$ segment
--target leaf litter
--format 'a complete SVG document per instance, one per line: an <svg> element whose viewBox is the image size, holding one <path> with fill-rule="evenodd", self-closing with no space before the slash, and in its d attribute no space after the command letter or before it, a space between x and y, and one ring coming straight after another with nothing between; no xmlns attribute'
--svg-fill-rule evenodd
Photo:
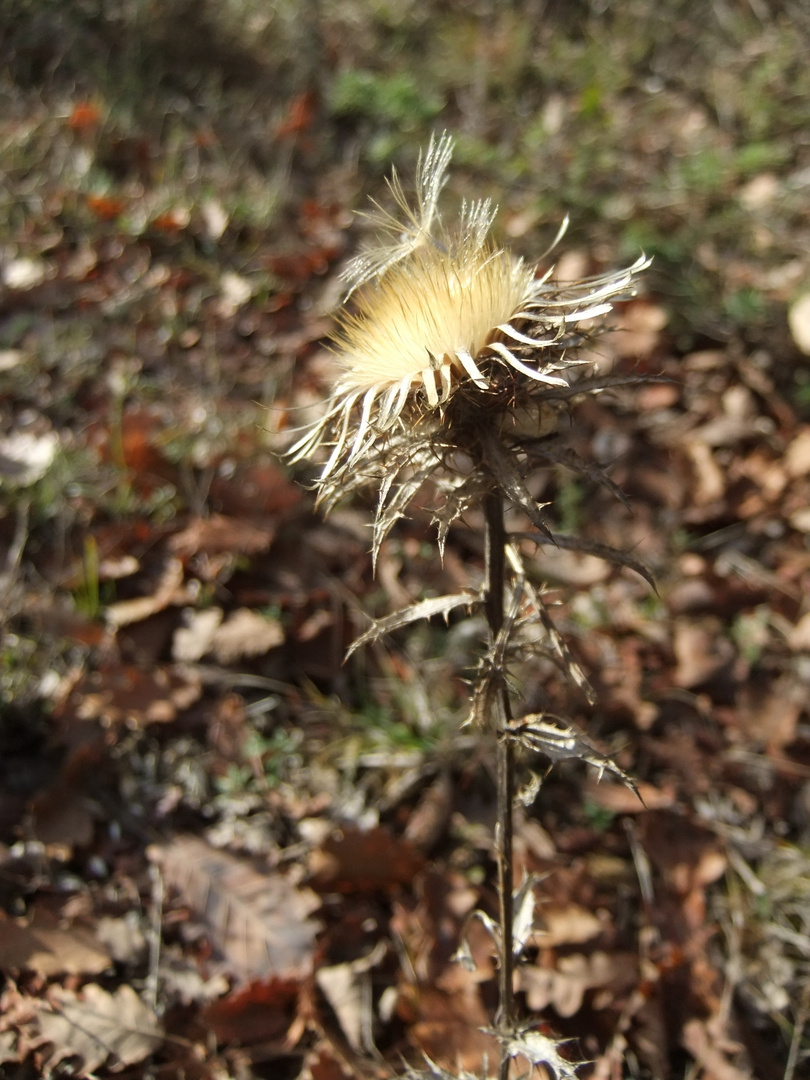
<svg viewBox="0 0 810 1080"><path fill-rule="evenodd" d="M441 513L444 562L424 552L432 515L416 503L379 544L373 580L366 504L318 521L305 486L279 468L274 453L319 397L331 363L322 346L340 261L359 248L348 209L390 155L407 162L429 133L386 118L393 90L384 81L337 122L322 99L282 85L267 107L287 182L270 229L259 204L272 182L266 130L241 109L238 86L254 55L245 24L211 42L210 57L233 45L238 61L218 85L231 110L226 124L177 118L175 150L150 124L148 94L127 121L110 113L104 93L28 91L20 67L40 54L15 48L3 145L12 157L0 317L3 633L0 754L0 964L3 974L0 1055L4 1068L48 1073L343 1078L395 1071L432 1076L480 1075L498 1056L489 1026L495 974L485 920L494 917L491 750L466 729L468 675L479 660L475 612L481 555L465 490ZM532 524L515 514L512 542L550 625L508 662L533 726L566 720L536 733L555 763L534 789L518 839L519 870L537 898L520 992L538 1031L514 1033L519 1069L550 1055L544 1032L571 1037L560 1074L617 1076L631 1054L641 1077L676 1076L686 1055L707 1074L781 1080L806 1066L808 767L808 554L810 474L806 315L800 96L775 61L806 33L761 12L712 8L727 24L706 68L697 31L692 70L711 104L697 106L679 84L679 43L632 2L626 14L590 15L588 36L494 12L491 34L466 36L428 4L419 56L452 80L448 118L470 137L458 197L490 181L518 240L569 204L580 244L563 272L575 278L639 243L656 255L652 292L616 312L617 334L599 341L602 393L578 407L568 449L540 476L508 478L522 505L548 505ZM340 5L323 18L341 71L377 65L376 24L358 28ZM625 52L640 33L653 34L656 69L642 88ZM619 784L597 783L563 752L585 737L594 769L615 762ZM610 40L611 80L574 85L602 40ZM559 67L553 102L532 90L537 61ZM172 37L163 10L149 29L158 66ZM502 130L508 181L477 131ZM92 34L132 33L123 6ZM506 117L501 100L514 78L528 96ZM612 462L604 489L582 462ZM463 939L477 966L470 972L453 960ZM569 671L581 672L584 695L566 689ZM485 91L465 89L466 72L478 72ZM65 163L58 176L36 173L49 160ZM636 577L650 568L658 594ZM612 373L640 381L617 389Z"/></svg>

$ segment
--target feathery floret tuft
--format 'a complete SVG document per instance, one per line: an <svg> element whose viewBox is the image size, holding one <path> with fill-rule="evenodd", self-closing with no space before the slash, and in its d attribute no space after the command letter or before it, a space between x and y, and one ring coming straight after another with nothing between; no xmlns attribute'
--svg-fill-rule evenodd
<svg viewBox="0 0 810 1080"><path fill-rule="evenodd" d="M631 288L635 276L649 264L643 256L627 269L560 289L488 237L495 213L489 199L463 205L456 223L446 227L437 208L452 153L452 141L446 133L432 141L417 165L415 206L410 206L396 174L388 184L403 218L379 210L375 220L389 240L352 259L343 276L354 308L339 313L335 342L342 371L326 413L289 451L292 461L313 455L323 443L333 447L319 479L320 496L332 501L349 469L380 452L380 441L401 433L429 415L440 421L445 407L459 387L487 394L506 369L531 392L567 386L575 364L565 353L577 324L609 312L613 298Z"/></svg>

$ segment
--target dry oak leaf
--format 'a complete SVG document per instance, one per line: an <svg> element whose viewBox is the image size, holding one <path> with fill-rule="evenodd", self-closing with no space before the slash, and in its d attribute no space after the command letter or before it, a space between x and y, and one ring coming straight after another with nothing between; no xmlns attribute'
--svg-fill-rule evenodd
<svg viewBox="0 0 810 1080"><path fill-rule="evenodd" d="M112 1072L146 1059L163 1041L161 1026L154 1012L140 998L131 986L123 985L112 995L96 984L87 984L79 995L56 986L50 992L50 1000L39 1002L38 1025L43 1039L54 1045L47 1062L52 1067L67 1057L78 1056L84 1061L84 1070L74 1076L88 1076L110 1059Z"/></svg>
<svg viewBox="0 0 810 1080"><path fill-rule="evenodd" d="M178 629L173 636L172 653L175 660L187 663L198 662L205 654L212 654L220 664L228 664L245 657L260 656L284 643L285 637L279 622L246 608L237 609L223 624L223 611L217 607L198 612L190 612L187 617L187 625Z"/></svg>
<svg viewBox="0 0 810 1080"><path fill-rule="evenodd" d="M538 931L540 944L544 947L563 945L583 944L600 935L605 928L603 922L588 909L574 903L549 903L542 905L538 912L540 927Z"/></svg>
<svg viewBox="0 0 810 1080"><path fill-rule="evenodd" d="M275 870L260 871L251 862L214 848L203 840L190 837L179 837L164 845L153 845L148 852L150 859L160 866L168 883L204 922L211 942L223 955L231 972L240 979L249 980L271 977L304 978L312 971L315 938L321 926L309 917L320 905L320 899L310 890L298 886Z"/></svg>
<svg viewBox="0 0 810 1080"><path fill-rule="evenodd" d="M260 656L284 643L284 633L279 623L247 608L242 608L231 614L227 620L217 628L212 637L211 650L220 664L228 664L244 657Z"/></svg>
<svg viewBox="0 0 810 1080"><path fill-rule="evenodd" d="M60 927L55 920L38 911L28 924L10 920L0 920L0 968L5 972L30 970L47 978L58 975L97 975L108 969L112 962L109 952L89 932L77 927Z"/></svg>
<svg viewBox="0 0 810 1080"><path fill-rule="evenodd" d="M556 968L525 966L518 969L517 975L519 988L526 992L528 1006L534 1011L540 1011L551 1005L561 1017L572 1017L581 1008L585 993L591 989L609 987L618 995L636 984L638 978L637 959L631 954L596 952L589 956L577 953L559 958Z"/></svg>

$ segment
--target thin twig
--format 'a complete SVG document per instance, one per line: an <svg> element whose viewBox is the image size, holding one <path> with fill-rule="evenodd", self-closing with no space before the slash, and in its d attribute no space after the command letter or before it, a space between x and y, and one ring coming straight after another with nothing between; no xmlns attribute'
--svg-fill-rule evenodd
<svg viewBox="0 0 810 1080"><path fill-rule="evenodd" d="M497 714L492 720L499 735L497 757L498 815L497 838L501 936L500 946L498 1030L507 1035L515 1029L513 978L514 960L513 901L513 821L515 754L513 740L507 737L505 730L511 717L506 681L501 677L501 694L495 695ZM499 490L493 490L484 499L485 528L485 569L486 581L485 606L492 647L504 623L505 547L506 543L503 497ZM508 1080L510 1056L504 1051L499 1070L499 1080Z"/></svg>

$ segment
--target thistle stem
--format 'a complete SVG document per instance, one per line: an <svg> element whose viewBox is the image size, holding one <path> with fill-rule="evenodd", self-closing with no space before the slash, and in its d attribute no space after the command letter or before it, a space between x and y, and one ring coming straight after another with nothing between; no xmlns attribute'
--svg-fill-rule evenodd
<svg viewBox="0 0 810 1080"><path fill-rule="evenodd" d="M513 978L514 965L513 900L513 807L515 794L514 777L514 744L506 735L504 730L511 716L507 685L501 672L501 691L493 722L498 735L497 754L497 814L498 887L500 906L501 949L499 972L499 1004L497 1028L506 1035L515 1027ZM501 492L493 489L484 499L485 531L485 606L492 648L504 623L505 544L504 503ZM499 1080L507 1080L509 1069L509 1056L504 1052L499 1069Z"/></svg>

